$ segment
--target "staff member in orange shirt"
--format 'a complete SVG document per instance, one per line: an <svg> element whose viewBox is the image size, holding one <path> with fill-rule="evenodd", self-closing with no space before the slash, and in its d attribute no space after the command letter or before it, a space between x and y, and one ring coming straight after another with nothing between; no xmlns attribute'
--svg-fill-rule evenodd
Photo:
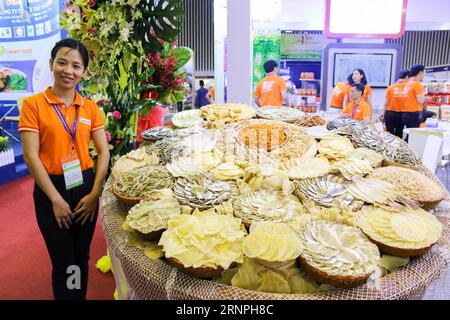
<svg viewBox="0 0 450 320"><path fill-rule="evenodd" d="M215 87L213 86L211 86L206 96L206 98L210 104L214 104L215 102Z"/></svg>
<svg viewBox="0 0 450 320"><path fill-rule="evenodd" d="M260 107L271 106L280 107L284 104L288 104L287 88L285 80L277 75L278 73L278 66L277 62L273 60L269 60L264 64L264 68L267 74L265 78L259 82L256 88L255 93L255 102L259 108Z"/></svg>
<svg viewBox="0 0 450 320"><path fill-rule="evenodd" d="M87 290L89 253L98 214L98 200L107 171L109 160L109 152L101 115L95 102L82 98L75 88L85 73L89 60L88 50L80 43L72 39L64 39L56 44L51 52L50 67L54 80L53 86L40 93L26 99L20 116L19 129L22 141L25 162L35 181L33 196L37 221L52 262L52 282L54 297L58 300L85 300ZM95 174L93 169L94 163L89 154L88 143L93 139L98 155ZM75 275L79 277L78 282L69 280Z"/></svg>
<svg viewBox="0 0 450 320"><path fill-rule="evenodd" d="M343 117L350 118L362 122L368 123L371 119L371 108L363 98L364 90L364 85L360 84L353 84L351 88L350 93L352 101L344 107L342 113Z"/></svg>
<svg viewBox="0 0 450 320"><path fill-rule="evenodd" d="M344 104L342 105L346 106L348 103L352 102L352 99L350 93L351 86L354 84L362 84L366 87L365 88L363 97L367 104L372 105L372 90L369 84L368 83L367 78L364 71L361 69L356 69L352 72L353 73L349 75L347 80L348 84L346 88L346 94L344 98Z"/></svg>
<svg viewBox="0 0 450 320"><path fill-rule="evenodd" d="M399 74L399 80L394 84L388 87L386 92L385 113L384 118L387 131L396 136L403 139L403 130L404 126L402 117L402 113L404 101L404 89L407 83L409 76L409 70L402 70Z"/></svg>
<svg viewBox="0 0 450 320"><path fill-rule="evenodd" d="M331 102L331 108L342 109L344 105L344 100L347 90L348 83L347 81L345 82L338 82L334 88L332 97Z"/></svg>
<svg viewBox="0 0 450 320"><path fill-rule="evenodd" d="M411 67L409 80L406 85L404 89L404 98L403 113L402 117L404 125L408 128L419 128L423 109L423 105L425 101L425 90L421 82L424 78L425 74L425 65L415 65Z"/></svg>

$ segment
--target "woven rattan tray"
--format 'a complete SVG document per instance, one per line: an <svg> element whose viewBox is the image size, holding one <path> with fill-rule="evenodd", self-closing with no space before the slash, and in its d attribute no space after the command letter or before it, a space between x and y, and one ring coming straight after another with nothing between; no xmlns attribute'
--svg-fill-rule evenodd
<svg viewBox="0 0 450 320"><path fill-rule="evenodd" d="M134 299L204 299L227 300L312 300L383 299L411 299L422 293L430 283L444 272L450 260L450 198L443 200L436 209L435 213L443 225L444 229L441 239L428 253L420 257L412 258L407 266L378 280L373 284L364 284L351 289L341 289L313 294L296 295L264 293L246 290L192 277L165 261L159 260L151 260L144 255L142 250L127 246L128 233L122 229L123 217L119 214L123 209L112 192L113 178L110 178L105 187L102 198L101 215L102 225L110 253L119 261L121 269L120 274L124 276ZM422 167L420 171L440 183L436 176L426 169Z"/></svg>

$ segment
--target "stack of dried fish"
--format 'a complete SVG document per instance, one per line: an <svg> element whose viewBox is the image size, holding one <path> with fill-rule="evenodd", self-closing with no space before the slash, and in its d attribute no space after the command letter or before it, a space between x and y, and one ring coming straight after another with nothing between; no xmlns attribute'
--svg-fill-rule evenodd
<svg viewBox="0 0 450 320"><path fill-rule="evenodd" d="M153 141L165 139L174 137L174 130L168 127L155 127L144 131L141 135L143 139Z"/></svg>
<svg viewBox="0 0 450 320"><path fill-rule="evenodd" d="M166 164L171 162L173 158L175 158L183 152L184 148L180 143L180 139L177 137L172 137L174 138L169 138L157 141L153 144L145 147L147 154L156 154L158 157L161 164Z"/></svg>
<svg viewBox="0 0 450 320"><path fill-rule="evenodd" d="M144 197L147 192L160 189L171 188L174 181L172 176L168 170L163 166L158 165L156 166L145 166L135 170L125 172L119 176L114 187L116 192L122 196L131 197Z"/></svg>
<svg viewBox="0 0 450 320"><path fill-rule="evenodd" d="M352 126L358 126L361 124L357 121L352 119L344 118L338 118L340 119L335 119L330 121L327 125L327 129L330 130L338 129L343 127Z"/></svg>
<svg viewBox="0 0 450 320"><path fill-rule="evenodd" d="M315 115L310 115L312 116L306 116L300 119L295 122L295 125L303 127L310 127L326 125L327 121L319 116Z"/></svg>
<svg viewBox="0 0 450 320"><path fill-rule="evenodd" d="M357 211L363 206L364 202L355 199L355 197L348 193L345 187L346 181L343 177L336 175L328 175L321 178L315 178L296 181L296 194L301 201L310 199L320 206L328 207L345 208L352 211Z"/></svg>
<svg viewBox="0 0 450 320"><path fill-rule="evenodd" d="M214 179L205 175L194 177L188 179L182 178L177 179L174 188L175 196L181 204L188 205L194 208L197 208L201 210L211 208L224 202L237 195L238 191L236 184L230 182L213 180Z"/></svg>

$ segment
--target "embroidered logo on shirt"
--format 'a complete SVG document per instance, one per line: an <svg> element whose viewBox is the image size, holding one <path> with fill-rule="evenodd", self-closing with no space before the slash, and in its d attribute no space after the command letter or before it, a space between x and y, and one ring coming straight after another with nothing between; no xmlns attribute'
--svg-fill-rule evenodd
<svg viewBox="0 0 450 320"><path fill-rule="evenodd" d="M81 123L88 124L86 125L91 125L91 120L80 117L79 119Z"/></svg>
<svg viewBox="0 0 450 320"><path fill-rule="evenodd" d="M275 82L276 81L264 81L262 85L262 90L263 92L267 92L272 91L273 86Z"/></svg>

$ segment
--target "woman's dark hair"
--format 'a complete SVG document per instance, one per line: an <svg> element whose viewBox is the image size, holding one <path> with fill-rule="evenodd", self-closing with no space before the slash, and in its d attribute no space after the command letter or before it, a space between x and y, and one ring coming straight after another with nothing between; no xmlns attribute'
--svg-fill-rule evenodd
<svg viewBox="0 0 450 320"><path fill-rule="evenodd" d="M361 83L365 85L367 85L367 78L364 71L361 69L356 69L348 76L347 80L350 85L356 84L355 83L353 80L353 74L356 70L357 71L363 76L361 80Z"/></svg>
<svg viewBox="0 0 450 320"><path fill-rule="evenodd" d="M354 83L353 85L352 83L352 87L354 87L358 90L357 91L361 92L361 95L363 95L365 90L365 86L363 84L359 83L358 84Z"/></svg>
<svg viewBox="0 0 450 320"><path fill-rule="evenodd" d="M410 77L414 77L418 75L420 72L425 71L425 67L424 65L416 64L417 65L413 65L410 70Z"/></svg>
<svg viewBox="0 0 450 320"><path fill-rule="evenodd" d="M56 57L57 53L60 49L65 47L77 50L80 54L82 58L85 70L88 66L89 62L89 54L87 48L80 42L71 38L66 38L56 43L51 52L51 57L52 61L54 61Z"/></svg>
<svg viewBox="0 0 450 320"><path fill-rule="evenodd" d="M409 76L410 72L409 70L401 70L399 73L398 79L404 79Z"/></svg>

